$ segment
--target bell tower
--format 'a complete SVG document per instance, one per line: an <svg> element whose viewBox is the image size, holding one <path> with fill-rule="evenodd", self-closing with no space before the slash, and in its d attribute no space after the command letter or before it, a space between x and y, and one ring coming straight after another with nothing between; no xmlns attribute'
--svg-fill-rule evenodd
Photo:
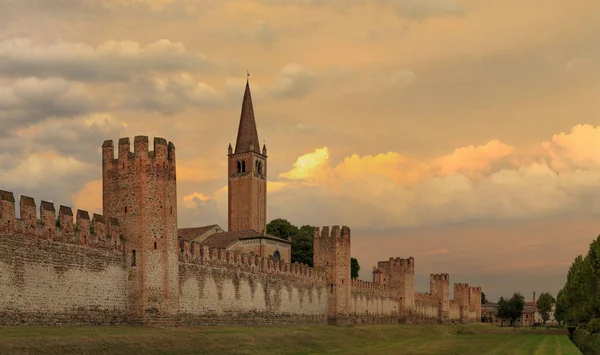
<svg viewBox="0 0 600 355"><path fill-rule="evenodd" d="M235 149L230 144L228 148L228 231L254 230L260 233L266 232L266 203L267 193L266 189L267 177L267 152L266 145L263 145L261 152L258 136L249 83L247 79L243 100Z"/></svg>

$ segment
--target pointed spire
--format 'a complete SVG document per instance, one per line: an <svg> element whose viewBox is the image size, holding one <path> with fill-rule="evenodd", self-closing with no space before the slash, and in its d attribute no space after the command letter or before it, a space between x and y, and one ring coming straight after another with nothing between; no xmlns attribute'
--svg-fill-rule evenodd
<svg viewBox="0 0 600 355"><path fill-rule="evenodd" d="M238 132L235 148L235 154L252 150L258 152L260 148L255 119L254 114L252 100L250 91L249 82L247 81L244 94Z"/></svg>

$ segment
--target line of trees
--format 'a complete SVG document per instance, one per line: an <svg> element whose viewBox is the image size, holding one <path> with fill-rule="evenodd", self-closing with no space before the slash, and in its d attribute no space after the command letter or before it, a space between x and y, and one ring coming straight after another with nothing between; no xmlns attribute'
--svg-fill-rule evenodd
<svg viewBox="0 0 600 355"><path fill-rule="evenodd" d="M291 262L303 263L313 267L313 251L314 227L309 225L304 225L300 227L295 226L285 219L279 218L270 221L267 225L267 233L271 235L286 239L291 236L292 242ZM351 278L358 278L360 267L357 258L351 258Z"/></svg>
<svg viewBox="0 0 600 355"><path fill-rule="evenodd" d="M568 272L566 281L564 287L557 293L555 317L559 321L568 325L586 328L593 333L600 332L600 236L590 244L588 252L585 256L581 255L577 256L573 262Z"/></svg>

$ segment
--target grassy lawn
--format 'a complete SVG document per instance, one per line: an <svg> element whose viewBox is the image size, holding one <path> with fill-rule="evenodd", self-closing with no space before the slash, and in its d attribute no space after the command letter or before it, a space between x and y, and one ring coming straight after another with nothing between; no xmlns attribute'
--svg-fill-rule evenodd
<svg viewBox="0 0 600 355"><path fill-rule="evenodd" d="M0 354L216 354L411 354L562 354L580 354L563 330L498 328L492 325L475 324L471 325L445 326L440 325L416 326L401 325L359 326L352 328L344 328L329 326L226 327L205 327L168 329L125 327L0 327Z"/></svg>

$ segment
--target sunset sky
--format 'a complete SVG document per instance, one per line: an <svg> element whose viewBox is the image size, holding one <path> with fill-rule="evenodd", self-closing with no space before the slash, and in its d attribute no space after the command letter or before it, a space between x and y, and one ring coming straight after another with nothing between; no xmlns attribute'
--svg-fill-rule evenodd
<svg viewBox="0 0 600 355"><path fill-rule="evenodd" d="M532 291L557 293L572 261L600 232L600 0L447 0L0 0L0 189L51 201L101 213L101 147L103 140L138 135L158 136L174 142L177 150L179 225L185 227L217 223L227 228L227 145L235 142L246 75L248 69L259 136L267 144L269 159L268 220L283 217L297 225L349 225L352 230L352 254L361 264L361 279L370 280L373 264L391 257L415 257L417 291L429 291L429 273L449 273L452 281L481 286L491 300L520 291L530 300Z"/></svg>

